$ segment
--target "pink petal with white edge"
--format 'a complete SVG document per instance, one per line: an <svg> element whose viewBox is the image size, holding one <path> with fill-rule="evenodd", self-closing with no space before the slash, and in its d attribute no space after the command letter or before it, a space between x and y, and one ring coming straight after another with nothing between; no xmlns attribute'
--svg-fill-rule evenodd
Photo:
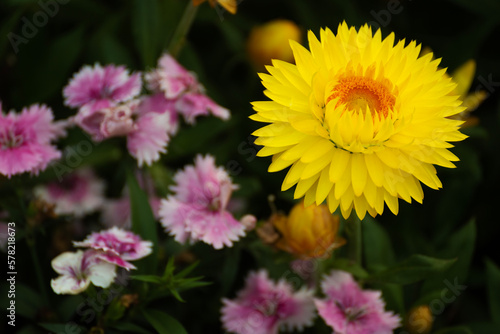
<svg viewBox="0 0 500 334"><path fill-rule="evenodd" d="M369 334L373 333L380 334L391 334L395 328L399 327L400 318L392 313L384 310L385 304L381 297L380 291L362 290L349 273L334 270L322 281L322 288L326 295L326 299L316 299L315 303L319 314L329 326L333 328L335 333L344 334Z"/></svg>
<svg viewBox="0 0 500 334"><path fill-rule="evenodd" d="M184 243L191 240L191 234L186 228L186 220L189 215L191 211L191 207L188 205L179 201L174 198L162 199L159 210L160 222L165 229L167 233L174 236L175 240L180 243Z"/></svg>
<svg viewBox="0 0 500 334"><path fill-rule="evenodd" d="M179 125L179 119L177 113L175 109L175 100L169 100L165 98L164 94L160 93L157 93L152 95L144 96L140 99L140 103L136 113L140 115L150 112L154 112L162 114L168 114L170 118L170 122L171 126L168 130L169 135L173 135L177 133Z"/></svg>
<svg viewBox="0 0 500 334"><path fill-rule="evenodd" d="M170 118L168 114L160 114L153 112L142 115L140 115L136 122L136 130L131 133L127 136L127 148L132 156L137 159L140 168L143 164L150 165L155 161L159 160L160 156L160 153L165 153L169 140L169 133L172 126L170 122Z"/></svg>
<svg viewBox="0 0 500 334"><path fill-rule="evenodd" d="M262 270L258 272L250 273L246 280L245 287L238 293L236 298L232 300L224 299L222 301L224 305L221 311L223 325L226 330L240 334L253 334L258 333L265 334L278 332L279 328L285 328L289 330L297 329L300 330L304 327L312 325L314 316L314 306L312 297L313 291L304 289L294 293L291 285L287 282L283 280L277 283L270 280L266 271Z"/></svg>
<svg viewBox="0 0 500 334"><path fill-rule="evenodd" d="M177 111L182 114L187 123L194 124L196 117L201 116L207 116L211 114L219 118L226 120L230 118L230 113L227 109L222 107L217 104L207 96L203 94L199 93L187 93L180 97L177 101L175 105Z"/></svg>
<svg viewBox="0 0 500 334"><path fill-rule="evenodd" d="M131 232L115 227L99 232L92 233L84 240L80 242L73 241L73 245L76 247L86 247L95 250L95 257L106 262L120 266L128 270L135 269L135 266L127 261L140 259L148 255L152 252L152 243L149 241L144 241L137 235Z"/></svg>
<svg viewBox="0 0 500 334"><path fill-rule="evenodd" d="M93 67L85 66L78 72L73 77L63 91L65 99L65 104L71 107L81 107L90 103L97 103L101 101L107 101L112 105L132 99L140 93L142 84L140 74L138 73L130 75L127 69L123 66L108 65L104 67L96 63Z"/></svg>

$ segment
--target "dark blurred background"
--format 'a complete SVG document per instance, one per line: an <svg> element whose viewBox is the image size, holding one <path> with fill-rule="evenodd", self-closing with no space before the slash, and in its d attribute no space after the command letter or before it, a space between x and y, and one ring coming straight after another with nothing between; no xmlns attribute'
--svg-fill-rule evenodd
<svg viewBox="0 0 500 334"><path fill-rule="evenodd" d="M238 14L232 15L219 8L213 9L206 2L200 6L197 16L178 56L179 61L187 68L195 72L214 100L231 110L232 118L228 123L212 118L200 119L194 127L185 126L169 145L169 153L162 158L162 165L173 171L192 161L195 153L210 153L216 155L219 166L237 162L232 177L241 186L236 195L246 200L247 211L264 220L271 214L267 198L271 194L277 195L276 206L286 212L293 204L293 189L284 193L279 192L285 172L267 173L270 158L258 158L251 133L261 125L248 119L252 112L250 101L265 99L256 71L249 61L246 51L246 40L253 27L278 18L293 20L304 32L311 29L316 35L321 27L330 27L334 32L341 21L357 27L367 22L387 35L393 31L398 39L414 40L433 50L437 58L442 58L441 66L452 71L469 59L474 59L478 65L470 91L485 90L489 96L472 114L480 119L477 125L464 130L470 137L452 150L461 160L455 169L439 168L438 172L444 188L438 192L424 187L424 205L400 202L400 214L394 217L389 211L376 219L392 244L397 261L415 253L444 258L460 258L449 280L457 279L468 288L436 318L436 328L455 325L467 325L474 333L499 333L493 321L498 322L492 309L491 290L488 286L485 261L500 262L497 239L500 235L499 203L500 173L500 47L500 1L490 0L406 1L244 0L238 2ZM58 0L49 1L27 0L1 0L0 7L0 96L4 112L34 103L45 103L52 107L58 119L67 118L75 113L62 104L62 90L71 76L85 64L122 64L135 71L151 69L167 46L188 0ZM217 329L218 308L206 310L196 291L184 308L177 312L190 332L201 333L204 323ZM440 290L439 280L405 287L404 309L408 309L428 292ZM112 177L119 161L105 155L105 147L90 158L102 176ZM259 260L243 252L238 263L241 278L249 268L259 266ZM201 311L199 324L186 322L188 312ZM71 134L61 145L77 140L81 133ZM242 283L235 283L226 291L235 291ZM498 292L500 282L495 282Z"/></svg>

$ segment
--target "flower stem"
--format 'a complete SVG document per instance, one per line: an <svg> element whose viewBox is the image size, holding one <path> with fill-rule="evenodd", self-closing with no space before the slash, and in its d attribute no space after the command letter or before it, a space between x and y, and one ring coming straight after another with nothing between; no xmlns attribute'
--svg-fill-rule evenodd
<svg viewBox="0 0 500 334"><path fill-rule="evenodd" d="M168 51L171 55L175 57L181 49L182 45L195 17L197 12L198 6L194 6L191 0L189 0L187 5L181 18L173 34L168 47Z"/></svg>
<svg viewBox="0 0 500 334"><path fill-rule="evenodd" d="M30 255L31 255L35 271L35 274L37 278L37 281L45 306L49 306L49 300L46 287L44 283L44 281L42 271L35 247L35 236L33 235L28 235L26 240L27 240L28 247L30 251Z"/></svg>
<svg viewBox="0 0 500 334"><path fill-rule="evenodd" d="M361 225L361 221L357 215L354 212L346 221L346 234L347 238L348 258L353 262L361 266L362 264L362 244Z"/></svg>

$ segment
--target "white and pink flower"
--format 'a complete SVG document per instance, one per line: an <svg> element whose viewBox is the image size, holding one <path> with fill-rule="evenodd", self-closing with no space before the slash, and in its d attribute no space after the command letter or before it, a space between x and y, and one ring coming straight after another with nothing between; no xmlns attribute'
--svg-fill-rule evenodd
<svg viewBox="0 0 500 334"><path fill-rule="evenodd" d="M34 194L45 202L54 205L54 212L59 215L73 214L78 218L95 211L101 207L104 201L104 182L96 177L92 170L88 168L82 168L64 177L60 182L55 181L43 186L39 186L34 189Z"/></svg>
<svg viewBox="0 0 500 334"><path fill-rule="evenodd" d="M177 124L173 123L170 114L166 113L160 113L151 111L147 112L141 106L137 99L111 107L94 110L92 107L82 107L74 119L74 122L88 133L92 135L93 140L98 141L113 137L122 136L127 137L127 147L131 155L137 159L139 167L145 164L150 165L160 158L160 153L165 153L170 138L169 134L174 132Z"/></svg>
<svg viewBox="0 0 500 334"><path fill-rule="evenodd" d="M293 329L301 330L305 327L312 325L315 314L313 298L313 290L302 288L301 290L294 292L292 286L284 280L281 280L276 283L270 280L266 271L262 271L250 273L246 280L246 285L237 295L236 299L222 299L223 305L221 312L223 325L227 331L239 334L276 334L280 329L295 330Z"/></svg>
<svg viewBox="0 0 500 334"><path fill-rule="evenodd" d="M162 200L159 213L161 218L161 222L166 231L175 236L175 240L181 243L188 241L202 241L211 245L216 249L220 249L225 246L231 247L235 241L246 234L245 226L251 217L245 215L244 224L236 220L226 208L232 192L237 186L233 184L227 172L221 167L216 167L214 158L210 156L203 157L199 155L195 160L195 165L188 165L184 170L177 172L174 177L175 185L171 187L175 195Z"/></svg>
<svg viewBox="0 0 500 334"><path fill-rule="evenodd" d="M400 320L399 316L385 310L385 304L381 297L381 291L366 290L362 290L349 273L335 270L323 279L321 286L327 298L321 299L315 299L315 303L320 316L324 319L327 324L332 327L335 333L344 334L391 334L395 328L400 327Z"/></svg>
<svg viewBox="0 0 500 334"><path fill-rule="evenodd" d="M76 252L66 252L59 255L51 261L53 269L61 276L51 280L51 287L56 294L69 294L73 295L78 294L86 290L91 283L96 286L106 288L110 286L116 277L116 267L114 264L104 261L98 257L96 252L90 250L84 251L80 250Z"/></svg>
<svg viewBox="0 0 500 334"><path fill-rule="evenodd" d="M128 270L135 269L134 265L128 261L138 260L148 255L152 252L152 242L148 241L144 241L137 235L129 231L116 227L110 229L90 234L86 239L80 242L73 241L73 245L76 247L86 247L97 251L96 256L102 260L124 268Z"/></svg>
<svg viewBox="0 0 500 334"><path fill-rule="evenodd" d="M182 66L169 54L164 54L158 61L158 68L146 74L145 78L148 88L153 91L162 91L167 99L176 99L182 94L188 91L197 90L199 86L199 84L194 74L188 71Z"/></svg>
<svg viewBox="0 0 500 334"><path fill-rule="evenodd" d="M71 107L76 107L91 106L97 104L102 108L111 107L116 105L121 102L129 101L138 95L141 90L142 82L140 73L129 74L128 70L123 66L108 65L104 67L96 63L93 67L87 65L75 74L63 91L65 99L65 104Z"/></svg>
<svg viewBox="0 0 500 334"><path fill-rule="evenodd" d="M6 175L9 179L12 175L28 172L36 174L46 168L50 162L61 157L61 152L50 143L64 134L63 126L53 121L53 114L51 109L44 105L33 105L24 109L18 114L12 111L5 115L1 110L1 103L0 105L0 174Z"/></svg>
<svg viewBox="0 0 500 334"><path fill-rule="evenodd" d="M194 74L188 71L181 65L170 54L165 54L158 60L158 67L145 75L147 87L154 93L156 106L150 106L159 110L158 106L168 106L169 110L173 110L182 115L187 123L191 124L195 124L195 118L199 116L207 116L211 114L224 120L230 119L230 111L218 105L205 94L205 90L202 84L200 84ZM158 94L162 94L164 98L163 100L158 97Z"/></svg>

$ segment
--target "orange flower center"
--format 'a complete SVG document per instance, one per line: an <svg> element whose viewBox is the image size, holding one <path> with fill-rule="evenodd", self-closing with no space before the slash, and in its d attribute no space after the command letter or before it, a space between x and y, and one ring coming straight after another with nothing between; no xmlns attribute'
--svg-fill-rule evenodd
<svg viewBox="0 0 500 334"><path fill-rule="evenodd" d="M386 118L390 110L393 109L396 99L385 85L371 78L359 76L350 76L340 78L334 86L329 96L326 101L326 103L334 99L339 99L336 106L345 105L347 109L357 112L364 112L367 108L371 111L373 118L376 114L380 117Z"/></svg>

